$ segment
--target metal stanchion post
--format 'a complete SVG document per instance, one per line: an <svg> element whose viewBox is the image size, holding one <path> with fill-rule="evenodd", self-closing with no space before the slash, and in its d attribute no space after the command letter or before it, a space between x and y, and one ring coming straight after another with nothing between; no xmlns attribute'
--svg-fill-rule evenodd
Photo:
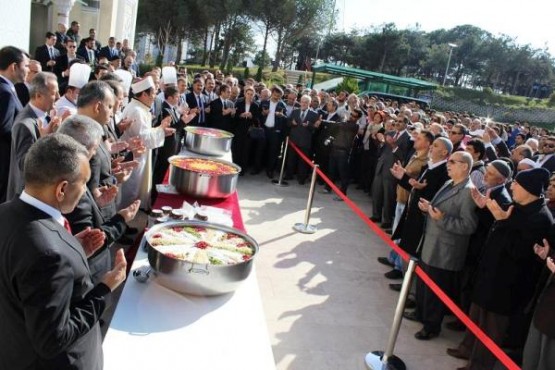
<svg viewBox="0 0 555 370"><path fill-rule="evenodd" d="M386 350L385 351L375 351L368 353L365 357L365 362L368 369L373 370L405 370L406 366L402 360L398 357L393 355L393 352L400 327L406 301L416 266L417 262L415 258L411 258L409 262L408 268L405 274L395 312L395 314Z"/></svg>
<svg viewBox="0 0 555 370"><path fill-rule="evenodd" d="M305 223L296 223L293 228L297 231L302 233L309 234L315 233L317 231L317 227L313 225L309 225L311 211L314 195L315 187L317 176L317 170L319 167L318 165L314 165L313 170L310 187L308 200L307 203L307 207L305 213Z"/></svg>
<svg viewBox="0 0 555 370"><path fill-rule="evenodd" d="M272 184L283 187L289 186L288 182L284 181L283 182L284 171L289 143L289 138L287 135L284 148L281 168L279 178L278 180L272 180Z"/></svg>

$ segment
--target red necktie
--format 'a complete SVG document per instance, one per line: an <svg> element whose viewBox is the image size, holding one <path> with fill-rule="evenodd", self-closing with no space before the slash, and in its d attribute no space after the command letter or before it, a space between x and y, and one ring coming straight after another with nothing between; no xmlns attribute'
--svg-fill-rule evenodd
<svg viewBox="0 0 555 370"><path fill-rule="evenodd" d="M68 220L64 217L64 228L72 235L73 235L72 232L70 224Z"/></svg>

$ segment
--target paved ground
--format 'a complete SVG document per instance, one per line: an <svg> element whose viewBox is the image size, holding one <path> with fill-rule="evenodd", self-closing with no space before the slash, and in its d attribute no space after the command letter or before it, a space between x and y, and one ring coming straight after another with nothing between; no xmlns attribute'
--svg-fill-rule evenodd
<svg viewBox="0 0 555 370"><path fill-rule="evenodd" d="M315 193L311 224L318 226L318 231L311 235L297 233L291 228L296 222L303 222L309 185L300 186L293 180L288 188L273 186L265 175L247 176L240 178L238 189L242 212L247 230L260 244L261 250L257 260L257 275L277 369L299 370L316 369L364 369L364 355L372 350L385 350L398 294L388 289L388 282L382 275L389 269L376 261L377 256L385 256L389 249L344 203L331 200L333 195ZM454 359L445 354L446 348L456 346L462 334L444 329L439 337L427 342L418 341L412 335L421 328L419 324L404 320L400 331L395 353L405 361L408 369L453 369L465 365L464 361ZM361 191L353 189L348 194L368 214L371 207L370 198Z"/></svg>

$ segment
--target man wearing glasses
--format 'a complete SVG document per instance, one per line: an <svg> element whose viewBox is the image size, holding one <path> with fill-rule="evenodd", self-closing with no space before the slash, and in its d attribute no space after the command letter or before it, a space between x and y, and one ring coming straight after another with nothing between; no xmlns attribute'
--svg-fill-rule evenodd
<svg viewBox="0 0 555 370"><path fill-rule="evenodd" d="M455 124L457 125L454 125L449 133L449 138L453 144L453 152L462 151L466 150L465 149L465 145L463 141L465 137L466 133L466 128L464 125L460 124Z"/></svg>
<svg viewBox="0 0 555 370"><path fill-rule="evenodd" d="M76 43L73 39L69 38L66 41L65 45L67 53L58 57L56 61L54 72L57 76L59 85L62 86L66 84L69 79L69 69L71 65L74 60L81 62L85 60L76 54Z"/></svg>
<svg viewBox="0 0 555 370"><path fill-rule="evenodd" d="M421 267L442 290L452 297L456 294L459 273L463 269L471 234L475 231L478 221L475 210L476 206L472 199L471 190L473 186L469 176L472 166L472 156L466 152L454 152L447 161L447 171L450 178L430 201L421 197L418 205L421 211L427 213L423 242L419 247L421 251ZM415 338L421 340L428 340L438 336L446 309L442 302L422 281L418 279L416 295L417 308L413 312L403 314L407 319L419 321L423 324L423 328L415 334Z"/></svg>
<svg viewBox="0 0 555 370"><path fill-rule="evenodd" d="M555 137L551 136L546 139L542 149L543 155L538 160L538 164L543 168L547 169L551 173L555 171L555 155L554 157L555 149Z"/></svg>

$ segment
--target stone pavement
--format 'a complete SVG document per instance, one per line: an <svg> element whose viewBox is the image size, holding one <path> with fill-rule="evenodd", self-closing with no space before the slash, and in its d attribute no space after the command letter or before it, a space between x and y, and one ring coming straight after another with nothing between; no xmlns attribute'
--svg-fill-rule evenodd
<svg viewBox="0 0 555 370"><path fill-rule="evenodd" d="M385 350L398 294L387 287L390 282L382 276L389 268L378 263L375 258L387 255L389 248L344 203L332 200L334 194L315 194L311 223L318 227L316 234L308 235L295 232L291 227L298 222L303 222L309 187L290 180L290 187L279 187L272 185L267 177L263 174L256 176L247 175L239 179L238 193L247 232L260 243L260 253L256 260L256 271L277 369L300 370L313 370L365 369L364 356L370 351ZM465 362L446 356L446 348L456 346L463 334L444 329L438 338L425 342L417 340L412 336L422 327L417 323L403 320L395 351L411 370L453 369L464 366ZM370 197L352 186L348 195L369 215L371 208Z"/></svg>

